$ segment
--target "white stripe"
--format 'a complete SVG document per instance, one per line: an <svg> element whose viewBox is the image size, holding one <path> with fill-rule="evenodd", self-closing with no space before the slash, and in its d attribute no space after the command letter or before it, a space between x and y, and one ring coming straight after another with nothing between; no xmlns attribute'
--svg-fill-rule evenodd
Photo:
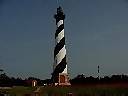
<svg viewBox="0 0 128 96"><path fill-rule="evenodd" d="M60 42L60 41L64 36L64 28L58 35L56 38L56 44Z"/></svg>
<svg viewBox="0 0 128 96"><path fill-rule="evenodd" d="M57 27L58 27L63 24L63 20L61 20L57 23Z"/></svg>
<svg viewBox="0 0 128 96"><path fill-rule="evenodd" d="M66 63L66 67L62 73L67 73L67 65Z"/></svg>
<svg viewBox="0 0 128 96"><path fill-rule="evenodd" d="M65 44L64 46L59 52L56 56L55 58L56 64L56 66L61 62L64 57L65 57L66 53Z"/></svg>

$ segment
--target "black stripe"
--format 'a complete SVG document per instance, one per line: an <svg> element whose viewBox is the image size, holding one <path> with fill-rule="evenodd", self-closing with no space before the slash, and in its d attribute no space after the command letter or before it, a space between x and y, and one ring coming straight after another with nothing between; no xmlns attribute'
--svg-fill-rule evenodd
<svg viewBox="0 0 128 96"><path fill-rule="evenodd" d="M64 20L65 19L65 15L63 14L59 14L57 15L58 14L54 15L54 17L56 20L56 25L58 21L59 23L60 20Z"/></svg>
<svg viewBox="0 0 128 96"><path fill-rule="evenodd" d="M56 67L53 73L54 75L57 74L62 73L66 67L66 63L67 65L66 60L66 54L65 56L62 60Z"/></svg>
<svg viewBox="0 0 128 96"><path fill-rule="evenodd" d="M54 55L54 59L55 57L63 47L65 44L65 37L64 37L59 41L61 42L57 43L57 45L55 46Z"/></svg>
<svg viewBox="0 0 128 96"><path fill-rule="evenodd" d="M60 18L56 18L56 24L62 19Z"/></svg>
<svg viewBox="0 0 128 96"><path fill-rule="evenodd" d="M56 26L59 22L60 21L62 20L58 20L56 23Z"/></svg>
<svg viewBox="0 0 128 96"><path fill-rule="evenodd" d="M52 74L52 79L51 77L52 81L57 82L58 82L58 79L59 73L62 73L66 67L66 63L67 65L66 60L66 54L65 56L62 60L56 67L53 73Z"/></svg>
<svg viewBox="0 0 128 96"><path fill-rule="evenodd" d="M55 39L57 37L60 32L64 29L64 24L61 24L57 29L55 35Z"/></svg>

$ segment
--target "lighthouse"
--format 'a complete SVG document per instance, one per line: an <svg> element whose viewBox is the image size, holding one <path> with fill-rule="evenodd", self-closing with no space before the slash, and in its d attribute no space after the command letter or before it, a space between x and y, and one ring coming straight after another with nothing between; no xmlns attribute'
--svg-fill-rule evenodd
<svg viewBox="0 0 128 96"><path fill-rule="evenodd" d="M54 62L53 67L52 80L55 85L70 85L68 73L67 66L66 58L66 54L65 39L64 28L64 24L65 14L63 12L62 8L59 6L57 9L57 11L55 15L54 16L54 17L56 21L56 29L57 27L55 34L55 42L54 57Z"/></svg>

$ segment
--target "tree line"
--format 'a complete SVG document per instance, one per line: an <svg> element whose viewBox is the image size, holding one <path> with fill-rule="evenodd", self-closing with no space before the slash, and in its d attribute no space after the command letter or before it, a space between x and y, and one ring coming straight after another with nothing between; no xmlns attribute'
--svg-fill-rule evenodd
<svg viewBox="0 0 128 96"><path fill-rule="evenodd" d="M86 77L85 75L81 74L82 75L77 75L75 78L71 79L70 80L70 81L72 85L79 84L83 84L81 85L86 84L100 84L98 83L102 84L121 83L128 83L128 75L114 75L110 76L98 77L91 77L93 76ZM33 77L29 77L25 79L19 78L10 77L8 76L4 73L2 74L0 74L0 84L1 88L3 86L11 86L9 87L14 86L31 86L31 84L32 80L36 80L37 81L37 85L42 86L45 84L49 85L50 83L51 85L51 79L48 79L42 80L38 78Z"/></svg>
<svg viewBox="0 0 128 96"><path fill-rule="evenodd" d="M81 85L86 84L113 84L122 83L126 83L124 84L128 83L128 75L114 75L110 76L98 77L91 77L93 76L86 77L85 75L81 74L82 75L78 75L74 78L70 80L71 84L83 84Z"/></svg>
<svg viewBox="0 0 128 96"><path fill-rule="evenodd" d="M45 84L50 83L50 79L47 79L43 80L33 77L29 77L25 79L20 78L18 77L19 78L11 77L7 76L4 72L3 74L0 74L0 87L5 87L6 86L10 87L15 86L31 86L32 85L32 81L35 80L36 80L39 86L41 86Z"/></svg>

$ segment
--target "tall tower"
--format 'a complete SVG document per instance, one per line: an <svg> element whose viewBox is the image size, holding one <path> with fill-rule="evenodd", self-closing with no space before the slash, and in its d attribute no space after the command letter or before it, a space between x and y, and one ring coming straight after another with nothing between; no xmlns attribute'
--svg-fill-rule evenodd
<svg viewBox="0 0 128 96"><path fill-rule="evenodd" d="M54 16L54 17L56 20L56 25L57 27L55 35L55 42L54 57L54 66L53 64L54 68L52 69L54 69L52 75L52 79L56 86L57 85L70 85L69 80L67 69L66 54L65 42L64 29L64 24L65 14L63 12L61 7L58 7L57 10L57 12Z"/></svg>

